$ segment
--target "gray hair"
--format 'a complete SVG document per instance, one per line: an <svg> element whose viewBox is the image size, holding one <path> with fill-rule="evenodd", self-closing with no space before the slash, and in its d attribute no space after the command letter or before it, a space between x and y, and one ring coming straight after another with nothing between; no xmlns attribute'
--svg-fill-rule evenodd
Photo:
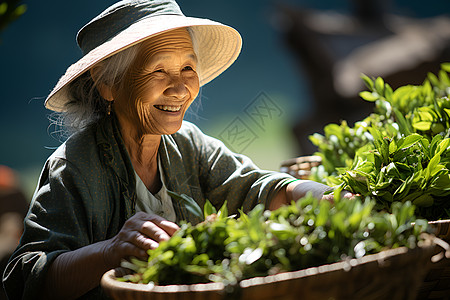
<svg viewBox="0 0 450 300"><path fill-rule="evenodd" d="M95 81L93 78L90 71L85 72L75 80L69 84L69 100L65 106L65 112L51 114L49 118L51 123L56 129L51 135L55 135L58 140L62 141L68 138L72 134L81 130L94 123L107 114L110 102L102 98L96 87L103 84L108 86L112 86L120 82L137 56L139 43L118 53L110 57L99 63L101 67L96 70ZM187 28L188 33L190 34L194 52L198 55L196 38L191 28ZM200 78L200 70L198 74Z"/></svg>
<svg viewBox="0 0 450 300"><path fill-rule="evenodd" d="M58 140L64 140L74 133L80 131L107 114L109 103L110 102L102 98L96 87L100 84L111 86L115 83L120 82L137 54L138 47L133 46L112 56L101 62L101 66L96 74L95 82L90 71L85 72L75 80L68 85L68 94L69 100L65 106L65 111L60 113L55 113L50 116L50 122L58 129L52 133L57 135Z"/></svg>

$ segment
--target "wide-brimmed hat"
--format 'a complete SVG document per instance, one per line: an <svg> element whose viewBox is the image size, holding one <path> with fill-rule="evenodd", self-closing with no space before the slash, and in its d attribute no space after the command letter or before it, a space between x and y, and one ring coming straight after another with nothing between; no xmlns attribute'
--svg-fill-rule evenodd
<svg viewBox="0 0 450 300"><path fill-rule="evenodd" d="M92 20L79 31L77 37L77 42L83 53L83 57L67 69L45 101L46 108L54 111L61 112L65 110L65 104L69 101L68 94L68 85L85 72L101 61L113 55L160 33L179 28L189 28L195 42L198 59L198 69L201 86L209 82L223 72L235 61L241 50L242 42L240 35L236 30L226 25L210 20L201 18L187 17L182 13L177 3L173 0L126 0L117 2Z"/></svg>

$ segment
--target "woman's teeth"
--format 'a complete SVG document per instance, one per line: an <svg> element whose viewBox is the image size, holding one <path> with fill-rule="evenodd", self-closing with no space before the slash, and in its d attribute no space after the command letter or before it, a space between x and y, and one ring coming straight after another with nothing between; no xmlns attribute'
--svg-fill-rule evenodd
<svg viewBox="0 0 450 300"><path fill-rule="evenodd" d="M161 110L168 111L176 112L180 110L181 108L181 106L171 106L159 105L155 105L156 108Z"/></svg>

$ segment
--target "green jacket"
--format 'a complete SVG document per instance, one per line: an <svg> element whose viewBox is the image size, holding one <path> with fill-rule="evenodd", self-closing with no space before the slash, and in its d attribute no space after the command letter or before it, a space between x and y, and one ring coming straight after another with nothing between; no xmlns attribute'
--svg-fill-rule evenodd
<svg viewBox="0 0 450 300"><path fill-rule="evenodd" d="M10 299L31 299L40 293L48 267L59 254L110 238L117 234L126 220L134 214L136 200L134 171L119 130L117 119L112 115L90 126L85 130L72 136L49 157L43 169L25 221L25 229L19 245L9 262L4 274L4 285ZM193 197L202 208L207 198L214 206L219 207L227 200L229 213L236 213L239 208L248 211L260 202L267 205L274 193L293 178L287 174L260 170L245 156L232 153L223 143L202 133L196 126L188 122L183 122L182 128L175 134L162 136L158 154L160 158L168 190ZM182 203L172 200L178 221L185 220L194 223L200 221L186 210ZM99 299L102 292L99 287L84 295L83 299Z"/></svg>

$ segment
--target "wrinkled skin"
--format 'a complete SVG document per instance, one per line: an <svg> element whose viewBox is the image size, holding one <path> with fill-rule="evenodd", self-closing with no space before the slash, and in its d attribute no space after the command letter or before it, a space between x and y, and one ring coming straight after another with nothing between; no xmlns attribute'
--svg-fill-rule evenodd
<svg viewBox="0 0 450 300"><path fill-rule="evenodd" d="M106 100L114 100L113 108L119 120L124 141L131 158L134 168L149 190L156 193L161 187L157 165L157 153L162 134L172 134L178 131L181 126L185 113L198 94L199 90L199 77L197 73L197 58L193 48L190 36L186 29L177 29L153 37L139 45L137 57L120 83L112 87L102 87L101 94ZM160 241L167 239L179 227L175 224L164 220L157 216L142 213L135 216L126 222L120 233L111 241L114 251L106 252L107 260L110 252L115 257L112 261L138 253L140 257L145 256L146 250L156 247Z"/></svg>
<svg viewBox="0 0 450 300"><path fill-rule="evenodd" d="M199 93L199 78L197 72L197 61L187 29L176 29L151 38L139 45L137 56L122 81L112 86L100 85L96 87L105 100L114 101L112 106L119 121L123 138L134 168L150 192L157 192L161 187L157 161L157 153L162 134L172 134L180 129L185 112ZM139 212L126 221L119 233L111 239L89 245L73 251L66 252L58 256L49 268L43 295L44 299L71 299L79 297L98 285L102 276L107 270L120 266L121 260L133 256L146 259L148 250L157 247L161 241L167 240L179 227L174 223L154 214ZM94 68L91 73L94 78L96 73Z"/></svg>

